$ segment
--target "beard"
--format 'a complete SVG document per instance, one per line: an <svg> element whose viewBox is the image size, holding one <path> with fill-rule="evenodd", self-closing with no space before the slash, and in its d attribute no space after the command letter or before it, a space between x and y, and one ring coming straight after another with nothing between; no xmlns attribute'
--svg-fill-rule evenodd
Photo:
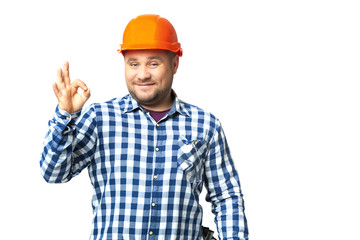
<svg viewBox="0 0 360 240"><path fill-rule="evenodd" d="M134 100L135 99L141 106L156 106L167 98L171 91L171 84L170 87L169 87L162 89L158 89L151 93L145 93L139 92L134 89L128 89L130 94Z"/></svg>

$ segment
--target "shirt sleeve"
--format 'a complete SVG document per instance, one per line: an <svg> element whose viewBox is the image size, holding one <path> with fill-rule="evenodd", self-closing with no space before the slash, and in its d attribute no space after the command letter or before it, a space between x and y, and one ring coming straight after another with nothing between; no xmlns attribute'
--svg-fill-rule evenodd
<svg viewBox="0 0 360 240"><path fill-rule="evenodd" d="M83 169L87 167L93 158L95 152L97 139L96 116L94 109L90 107L82 113L78 112L70 114L62 110L57 107L53 119L49 121L49 129L43 143L43 151L41 156L40 165L41 173L45 180L50 183L61 183L69 181L73 177L80 173Z"/></svg>
<svg viewBox="0 0 360 240"><path fill-rule="evenodd" d="M234 165L225 136L224 132L219 121L217 121L216 127L216 131L210 143L210 148L207 159L205 162L205 172L206 176L205 181L205 186L208 191L206 198L207 201L212 203L212 211L215 215L215 221L219 235L219 239L225 240L243 240L248 239L248 230L246 218L244 211L244 203L240 185L239 177Z"/></svg>

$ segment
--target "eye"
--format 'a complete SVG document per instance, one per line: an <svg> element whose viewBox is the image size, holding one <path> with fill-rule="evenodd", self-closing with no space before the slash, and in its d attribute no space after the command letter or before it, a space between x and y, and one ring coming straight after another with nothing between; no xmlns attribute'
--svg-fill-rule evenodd
<svg viewBox="0 0 360 240"><path fill-rule="evenodd" d="M160 64L157 62L152 62L151 61L150 66L154 68L158 66Z"/></svg>
<svg viewBox="0 0 360 240"><path fill-rule="evenodd" d="M129 64L131 67L137 67L138 65L138 63L135 63L133 62Z"/></svg>

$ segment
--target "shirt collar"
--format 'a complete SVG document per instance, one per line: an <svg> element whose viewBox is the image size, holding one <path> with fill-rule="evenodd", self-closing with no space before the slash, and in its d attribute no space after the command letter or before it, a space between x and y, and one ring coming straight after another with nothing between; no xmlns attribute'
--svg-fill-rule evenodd
<svg viewBox="0 0 360 240"><path fill-rule="evenodd" d="M175 99L171 109L170 110L168 114L169 116L177 112L182 115L187 116L189 117L190 115L186 108L185 103L180 100L174 90L172 90L172 93L175 97Z"/></svg>
<svg viewBox="0 0 360 240"><path fill-rule="evenodd" d="M127 113L134 111L138 109L141 109L141 107L136 100L132 98L130 94L128 94L124 99L125 101L124 112Z"/></svg>
<svg viewBox="0 0 360 240"><path fill-rule="evenodd" d="M173 104L168 114L169 116L174 114L175 112L179 112L178 113L186 116L190 116L189 112L187 110L185 105L178 97L174 90L172 90L172 94L174 95L175 99ZM127 113L134 111L138 109L143 109L137 101L129 94L128 95L125 99L125 101L124 112Z"/></svg>

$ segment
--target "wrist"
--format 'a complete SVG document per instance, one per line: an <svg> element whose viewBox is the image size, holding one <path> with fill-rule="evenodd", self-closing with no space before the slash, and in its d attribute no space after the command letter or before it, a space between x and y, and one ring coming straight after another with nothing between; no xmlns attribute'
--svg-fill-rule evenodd
<svg viewBox="0 0 360 240"><path fill-rule="evenodd" d="M61 119L70 121L71 120L75 119L79 117L81 113L81 109L77 111L73 112L70 112L66 110L62 109L60 105L58 105L56 109L56 113L57 117Z"/></svg>

